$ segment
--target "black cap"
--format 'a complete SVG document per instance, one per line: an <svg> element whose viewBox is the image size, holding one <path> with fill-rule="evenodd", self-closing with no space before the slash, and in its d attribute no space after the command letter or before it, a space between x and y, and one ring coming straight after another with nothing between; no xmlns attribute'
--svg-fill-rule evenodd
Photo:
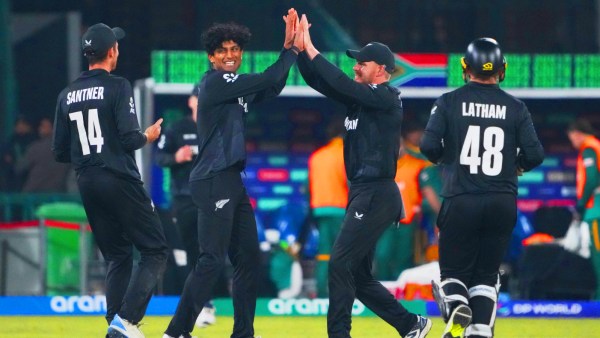
<svg viewBox="0 0 600 338"><path fill-rule="evenodd" d="M395 66L395 60L393 54L387 45L377 42L370 42L359 50L347 50L346 53L348 56L361 62L365 62L372 61L380 65L384 65L387 72L391 74L394 70Z"/></svg>
<svg viewBox="0 0 600 338"><path fill-rule="evenodd" d="M82 35L82 49L85 55L103 55L114 45L116 41L122 39L125 35L124 30L118 27L111 28L105 24L99 23L88 28L88 30Z"/></svg>

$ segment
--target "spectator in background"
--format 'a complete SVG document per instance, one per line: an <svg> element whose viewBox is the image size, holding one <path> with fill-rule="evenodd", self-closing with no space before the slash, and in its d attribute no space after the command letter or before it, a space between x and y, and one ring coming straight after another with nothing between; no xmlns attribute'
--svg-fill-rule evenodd
<svg viewBox="0 0 600 338"><path fill-rule="evenodd" d="M345 210L348 200L348 184L344 165L343 138L345 131L343 120L339 118L333 118L327 129L330 141L325 145L314 152L309 158L308 163L310 205L312 216L319 230L319 241L316 270L317 290L318 297L328 297L328 267L331 250L344 218Z"/></svg>
<svg viewBox="0 0 600 338"><path fill-rule="evenodd" d="M274 284L278 292L277 297L283 299L296 297L300 296L303 289L304 274L302 268L301 261L314 259L316 255L316 250L318 246L318 233L315 228L311 226L310 219L308 216L309 210L307 202L290 202L283 206L275 213L274 222L275 228L279 235L277 243L273 248L271 252L270 267L270 277ZM307 288L307 292L312 291Z"/></svg>
<svg viewBox="0 0 600 338"><path fill-rule="evenodd" d="M442 203L443 199L441 195L442 185L442 177L440 167L430 163L419 173L419 184L422 196L422 217L421 226L427 236L425 244L425 256L424 258L426 262L435 261L439 260L438 245L438 230L435 225Z"/></svg>
<svg viewBox="0 0 600 338"><path fill-rule="evenodd" d="M419 145L421 139L424 131L424 126L416 120L412 119L407 120L403 121L402 130L402 145L405 152L415 157L420 159L427 160L427 158L421 153Z"/></svg>
<svg viewBox="0 0 600 338"><path fill-rule="evenodd" d="M198 231L197 227L198 213L197 209L193 202L190 190L189 178L193 165L193 161L198 153L197 118L198 96L198 85L194 85L193 89L188 99L188 104L191 114L176 122L162 134L158 144L158 151L156 155L156 161L159 166L170 168L171 180L170 184L175 222L178 234L181 238L185 251L177 250L174 245L169 245L173 248L176 266L186 266L186 272L184 280L192 269L199 256ZM209 300L204 306L196 321L197 327L204 327L216 322L214 305Z"/></svg>
<svg viewBox="0 0 600 338"><path fill-rule="evenodd" d="M591 258L595 271L597 281L597 287L595 295L595 299L600 299L600 238L599 234L600 206L600 194L598 187L600 184L600 141L593 135L597 134L588 120L578 119L569 125L567 132L570 141L574 148L578 150L576 180L577 203L576 208L580 218L589 225L591 238L590 245L590 252Z"/></svg>
<svg viewBox="0 0 600 338"><path fill-rule="evenodd" d="M422 197L422 211L421 227L424 231L423 245L425 246L425 261L438 260L437 230L435 223L441 206L442 200L441 194L442 184L441 171L439 166L434 165L421 153L419 144L424 132L424 126L415 120L410 120L404 123L402 131L405 151L409 154L417 158L426 160L428 165L422 169L419 178L419 186ZM420 235L419 239L423 238Z"/></svg>
<svg viewBox="0 0 600 338"><path fill-rule="evenodd" d="M48 192L63 193L66 189L66 182L67 176L70 170L70 165L54 161L52 150L51 152L53 129L53 124L49 118L43 118L40 122L38 128L39 139L31 143L24 155L18 161L15 168L17 174L27 176L21 192L28 193L39 193Z"/></svg>
<svg viewBox="0 0 600 338"><path fill-rule="evenodd" d="M399 226L388 227L383 234L377 245L375 257L375 277L380 280L396 280L403 270L413 267L418 254L416 250L421 250L420 245L416 245L420 233L419 229L422 197L419 186L419 175L422 169L426 166L427 162L408 153L405 149L406 140L404 138L400 143L395 180L401 195L406 217L400 220Z"/></svg>
<svg viewBox="0 0 600 338"><path fill-rule="evenodd" d="M36 140L36 135L30 122L25 116L19 115L16 120L12 136L0 149L1 158L0 185L0 191L13 192L17 192L21 191L24 180L23 175L16 174L15 167L17 162L24 156L29 145Z"/></svg>

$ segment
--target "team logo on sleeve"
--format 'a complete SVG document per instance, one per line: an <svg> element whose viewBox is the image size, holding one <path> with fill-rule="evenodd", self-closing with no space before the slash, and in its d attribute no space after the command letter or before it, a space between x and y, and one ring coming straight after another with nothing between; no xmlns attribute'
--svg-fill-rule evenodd
<svg viewBox="0 0 600 338"><path fill-rule="evenodd" d="M239 75L240 74L228 73L227 74L223 74L223 78L227 81L227 83L231 82L235 82L237 79Z"/></svg>
<svg viewBox="0 0 600 338"><path fill-rule="evenodd" d="M585 158L584 157L583 162L584 167L588 168L589 167L593 167L595 164L595 162L593 158Z"/></svg>
<svg viewBox="0 0 600 338"><path fill-rule="evenodd" d="M358 118L353 120L348 119L348 117L346 117L344 124L347 131L352 130L356 130L358 122Z"/></svg>
<svg viewBox="0 0 600 338"><path fill-rule="evenodd" d="M130 108L130 112L131 114L135 114L136 113L135 111L135 107L134 102L132 97L130 97L129 104Z"/></svg>
<svg viewBox="0 0 600 338"><path fill-rule="evenodd" d="M436 113L437 107L438 106L433 106L432 110L431 108L431 113L429 114L434 115Z"/></svg>

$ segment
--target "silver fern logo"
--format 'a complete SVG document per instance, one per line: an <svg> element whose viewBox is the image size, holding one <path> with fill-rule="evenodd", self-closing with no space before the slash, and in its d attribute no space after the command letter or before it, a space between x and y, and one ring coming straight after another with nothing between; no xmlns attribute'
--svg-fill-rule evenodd
<svg viewBox="0 0 600 338"><path fill-rule="evenodd" d="M231 200L229 199L223 199L218 201L214 204L216 205L215 211L219 210L217 209L222 209L225 205L226 204Z"/></svg>
<svg viewBox="0 0 600 338"><path fill-rule="evenodd" d="M223 78L229 83L229 82L233 82L236 81L239 75L240 74L226 73L228 74L223 74Z"/></svg>
<svg viewBox="0 0 600 338"><path fill-rule="evenodd" d="M355 212L354 218L358 220L362 220L362 218L364 215L364 213L360 214L357 212Z"/></svg>

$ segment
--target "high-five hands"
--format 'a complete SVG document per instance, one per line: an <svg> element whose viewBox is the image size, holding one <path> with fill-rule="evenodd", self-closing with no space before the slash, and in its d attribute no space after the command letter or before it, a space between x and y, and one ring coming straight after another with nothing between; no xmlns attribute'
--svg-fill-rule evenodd
<svg viewBox="0 0 600 338"><path fill-rule="evenodd" d="M304 49L311 60L320 52L314 47L310 36L309 29L311 25L308 20L305 14L303 14L299 24L299 28L298 30L300 35L302 35L304 44Z"/></svg>
<svg viewBox="0 0 600 338"><path fill-rule="evenodd" d="M158 139L160 135L161 131L161 125L164 119L160 118L152 125L147 128L144 133L146 135L147 139L147 143L151 143Z"/></svg>
<svg viewBox="0 0 600 338"><path fill-rule="evenodd" d="M289 8L287 15L283 16L283 19L286 25L285 35L284 48L288 49L294 47L298 49L301 52L310 47L312 51L309 55L311 59L319 53L314 47L311 40L309 32L310 24L305 14L303 14L300 21L297 11L293 8Z"/></svg>
<svg viewBox="0 0 600 338"><path fill-rule="evenodd" d="M285 29L285 33L284 48L288 49L292 47L297 28L298 16L296 11L293 7L288 10L288 14L283 16L283 19L286 25Z"/></svg>

